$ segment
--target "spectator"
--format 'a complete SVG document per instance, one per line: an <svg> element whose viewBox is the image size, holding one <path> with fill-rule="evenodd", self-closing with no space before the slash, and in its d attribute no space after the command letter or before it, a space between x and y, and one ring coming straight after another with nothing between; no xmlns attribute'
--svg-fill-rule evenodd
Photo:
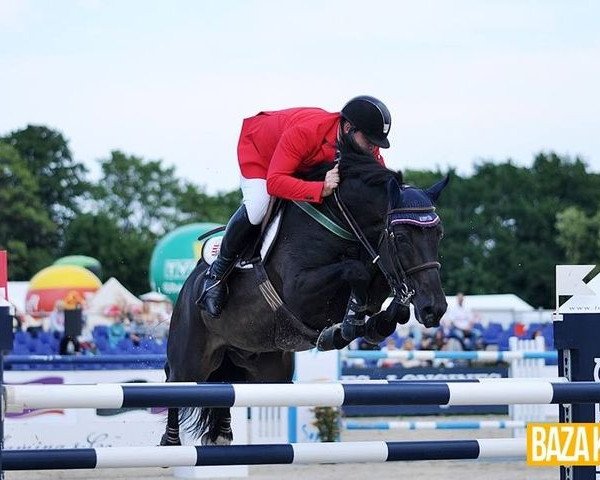
<svg viewBox="0 0 600 480"><path fill-rule="evenodd" d="M167 340L170 326L171 315L172 314L165 310L153 311L152 328L151 328L153 337L160 343Z"/></svg>
<svg viewBox="0 0 600 480"><path fill-rule="evenodd" d="M83 322L82 304L76 302L77 296L70 293L62 303L63 335L59 344L59 354L64 355L72 355L81 351L81 345L78 337L81 333Z"/></svg>
<svg viewBox="0 0 600 480"><path fill-rule="evenodd" d="M400 359L396 358L384 358L377 361L377 366L381 368L389 368L400 364L401 363ZM398 350L395 339L392 337L388 337L385 341L385 345L381 349L382 352L393 352Z"/></svg>
<svg viewBox="0 0 600 480"><path fill-rule="evenodd" d="M24 323L23 324L25 330L33 336L37 336L40 332L44 331L44 320L49 317L37 316L33 316L24 312L22 319Z"/></svg>
<svg viewBox="0 0 600 480"><path fill-rule="evenodd" d="M108 332L108 343L111 348L116 348L120 341L127 337L127 333L125 329L124 322L124 318L121 314L121 316L116 317L114 323L109 327Z"/></svg>
<svg viewBox="0 0 600 480"><path fill-rule="evenodd" d="M441 327L430 333L431 332L427 332L423 337L421 344L421 349L426 350L433 350L438 351L445 350L446 348L447 339L446 339L443 328Z"/></svg>
<svg viewBox="0 0 600 480"><path fill-rule="evenodd" d="M53 311L49 314L49 331L55 334L55 337L59 333L61 337L64 332L65 326L64 305L64 301L58 300L55 304Z"/></svg>
<svg viewBox="0 0 600 480"><path fill-rule="evenodd" d="M78 337L64 335L61 339L59 345L59 355L72 355L81 352L81 346L77 338Z"/></svg>
<svg viewBox="0 0 600 480"><path fill-rule="evenodd" d="M27 320L28 314L17 309L13 305L15 313L13 317L13 332L21 331L26 331Z"/></svg>
<svg viewBox="0 0 600 480"><path fill-rule="evenodd" d="M132 341L135 346L139 345L143 339L149 337L149 331L143 316L139 314L133 314L133 321L130 325L129 334Z"/></svg>
<svg viewBox="0 0 600 480"><path fill-rule="evenodd" d="M464 294L460 291L456 296L457 304L446 312L442 320L445 335L449 338L455 338L461 343L463 350L473 350L481 346L481 339L482 333L475 325L477 318L473 311L464 305Z"/></svg>
<svg viewBox="0 0 600 480"><path fill-rule="evenodd" d="M89 329L84 331L78 339L80 344L80 351L85 354L91 354L93 355L98 353L98 349L93 337L92 333Z"/></svg>
<svg viewBox="0 0 600 480"><path fill-rule="evenodd" d="M543 332L543 330L538 328L539 329L535 329L531 334L531 339L535 340L536 338L540 337L544 337Z"/></svg>
<svg viewBox="0 0 600 480"><path fill-rule="evenodd" d="M420 360L414 358L412 359L402 359L400 362L401 365L406 368L410 368L423 366L423 362ZM404 341L402 345L401 350L406 351L415 351L415 343L413 338L409 336Z"/></svg>

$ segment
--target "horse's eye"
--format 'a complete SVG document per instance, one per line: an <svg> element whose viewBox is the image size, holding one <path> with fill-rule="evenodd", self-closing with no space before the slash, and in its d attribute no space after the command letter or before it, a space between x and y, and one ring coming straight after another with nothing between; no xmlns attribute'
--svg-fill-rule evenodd
<svg viewBox="0 0 600 480"><path fill-rule="evenodd" d="M407 234L402 232L398 232L397 234L396 232L396 242L399 247L403 249L412 248L412 243L410 238Z"/></svg>
<svg viewBox="0 0 600 480"><path fill-rule="evenodd" d="M394 235L397 242L406 242L410 241L410 238L408 234L403 230L399 229L395 229L394 231Z"/></svg>

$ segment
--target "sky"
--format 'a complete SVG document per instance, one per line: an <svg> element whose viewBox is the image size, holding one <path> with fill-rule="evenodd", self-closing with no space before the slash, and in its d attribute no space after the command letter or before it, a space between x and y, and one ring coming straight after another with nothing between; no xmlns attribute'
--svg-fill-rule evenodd
<svg viewBox="0 0 600 480"><path fill-rule="evenodd" d="M592 170L600 173L600 2L573 0L420 0L408 1L304 0L300 2L261 0L0 0L0 135L34 124L60 130L66 137L76 160L89 167L92 178L98 176L98 159L107 158L114 149L176 167L176 175L214 193L239 188L236 148L242 120L261 111L300 106L315 106L338 112L348 99L365 93L382 99L392 112L391 148L384 153L388 167L396 169L454 169L467 176L481 160L530 165L535 154L550 151L583 158Z"/></svg>

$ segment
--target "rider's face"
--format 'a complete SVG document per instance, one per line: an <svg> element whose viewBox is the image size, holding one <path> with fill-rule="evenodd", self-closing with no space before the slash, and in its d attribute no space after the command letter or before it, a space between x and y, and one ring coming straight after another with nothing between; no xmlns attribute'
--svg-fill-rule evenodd
<svg viewBox="0 0 600 480"><path fill-rule="evenodd" d="M364 153L374 155L376 146L368 140L362 132L358 130L354 132L354 139L356 143L361 149Z"/></svg>
<svg viewBox="0 0 600 480"><path fill-rule="evenodd" d="M363 153L367 154L374 155L376 146L370 142L362 132L353 128L349 123L345 123L344 128L344 133L348 133L353 132L351 134L356 145L360 148Z"/></svg>

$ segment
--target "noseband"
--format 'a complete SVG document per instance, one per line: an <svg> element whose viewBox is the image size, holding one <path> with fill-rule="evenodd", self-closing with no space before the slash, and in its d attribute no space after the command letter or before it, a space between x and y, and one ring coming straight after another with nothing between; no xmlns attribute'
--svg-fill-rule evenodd
<svg viewBox="0 0 600 480"><path fill-rule="evenodd" d="M419 272L430 269L441 269L441 264L436 261L430 261L407 268L402 265L395 241L393 226L400 224L410 224L422 227L434 227L440 222L439 218L435 212L435 207L412 207L393 209L386 214L386 226L378 242L379 249L386 238L391 246L394 261L391 271L380 262L380 256L371 245L342 200L337 189L333 193L337 205L344 218L357 238L366 250L372 260L372 263L377 265L385 277L393 292L394 297L404 306L408 306L415 293L414 289L409 287L409 277Z"/></svg>

